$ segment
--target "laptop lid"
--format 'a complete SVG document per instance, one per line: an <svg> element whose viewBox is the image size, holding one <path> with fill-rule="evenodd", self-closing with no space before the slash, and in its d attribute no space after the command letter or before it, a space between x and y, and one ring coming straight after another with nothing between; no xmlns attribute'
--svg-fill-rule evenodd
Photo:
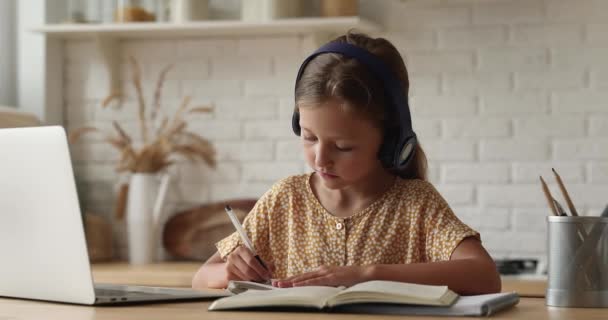
<svg viewBox="0 0 608 320"><path fill-rule="evenodd" d="M0 147L2 151L0 158L0 296L55 301L84 304L94 304L95 297L82 221L65 130L59 126L0 129Z"/></svg>

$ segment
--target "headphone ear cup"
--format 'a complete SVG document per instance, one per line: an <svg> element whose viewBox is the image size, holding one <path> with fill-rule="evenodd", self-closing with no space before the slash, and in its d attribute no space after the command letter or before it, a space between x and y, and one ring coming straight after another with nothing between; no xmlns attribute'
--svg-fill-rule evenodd
<svg viewBox="0 0 608 320"><path fill-rule="evenodd" d="M394 166L399 170L405 169L414 157L417 145L417 137L414 135L406 139L402 146L396 150L396 154L394 154Z"/></svg>
<svg viewBox="0 0 608 320"><path fill-rule="evenodd" d="M300 136L301 132L301 128L299 124L299 118L300 120L299 113L300 112L294 111L294 112L292 116L292 129L294 133L298 136Z"/></svg>

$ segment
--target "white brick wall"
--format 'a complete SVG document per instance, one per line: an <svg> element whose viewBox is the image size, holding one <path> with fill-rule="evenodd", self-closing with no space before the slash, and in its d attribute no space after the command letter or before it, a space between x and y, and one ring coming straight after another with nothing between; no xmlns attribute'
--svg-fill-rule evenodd
<svg viewBox="0 0 608 320"><path fill-rule="evenodd" d="M370 15L387 27L383 34L403 53L410 72L413 122L430 161L429 177L463 221L478 229L487 248L496 257L543 256L545 249L545 217L549 214L537 177L543 174L556 198L562 199L549 170L556 167L571 191L575 203L583 214L597 214L608 201L608 72L607 65L608 1L588 0L445 0L371 1L362 1L363 15ZM165 85L163 109L174 110L183 96L191 95L195 104L214 104L216 113L194 117L190 128L210 139L217 147L220 164L216 170L180 162L173 171L175 177L170 198L174 208L238 197L259 197L275 180L306 170L298 141L291 131L290 120L293 107L293 80L301 59L315 47L313 36L235 37L122 41L123 66L128 66L126 59L131 53L138 57L143 69L143 80L149 97L157 73L168 63L176 64ZM99 104L107 78L94 42L70 39L65 45L65 121L69 129L86 124L109 128L113 119L119 119L130 132L136 131L136 108L130 86L124 81L130 97L122 109L100 109ZM81 196L89 210L110 213L117 177L113 170L113 162L119 155L96 136L89 136L72 149Z"/></svg>

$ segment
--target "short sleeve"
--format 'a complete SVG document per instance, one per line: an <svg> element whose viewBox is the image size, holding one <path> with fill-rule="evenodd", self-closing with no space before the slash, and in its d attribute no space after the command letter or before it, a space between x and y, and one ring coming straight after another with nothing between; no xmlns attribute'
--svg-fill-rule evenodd
<svg viewBox="0 0 608 320"><path fill-rule="evenodd" d="M475 237L480 240L480 234L458 219L447 203L435 189L433 199L435 203L434 209L429 214L425 228L426 232L425 236L426 240L425 247L427 261L431 262L438 261L445 261L449 260L453 252L463 239L470 237Z"/></svg>
<svg viewBox="0 0 608 320"><path fill-rule="evenodd" d="M268 215L270 211L270 205L272 202L274 195L273 189L271 189L262 196L256 203L253 208L244 219L243 223L243 227L258 254L264 257L269 250L269 246ZM223 259L235 249L235 248L243 243L238 233L236 231L215 244L222 259Z"/></svg>

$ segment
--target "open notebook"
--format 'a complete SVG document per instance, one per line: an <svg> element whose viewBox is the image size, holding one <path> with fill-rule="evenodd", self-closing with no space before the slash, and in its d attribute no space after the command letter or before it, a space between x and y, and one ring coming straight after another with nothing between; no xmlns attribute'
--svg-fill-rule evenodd
<svg viewBox="0 0 608 320"><path fill-rule="evenodd" d="M501 293L459 297L445 287L428 286L386 281L375 281L354 286L348 289L327 287L305 287L281 289L265 284L243 281L231 281L228 286L228 290L237 295L217 300L210 306L209 310L222 310L260 308L275 310L281 310L292 307L305 307L343 313L353 313L413 315L450 316L488 316L516 305L519 301L518 293ZM448 301L452 299L457 300L452 304ZM441 302L448 302L443 305L437 305ZM422 304L419 300L425 300Z"/></svg>
<svg viewBox="0 0 608 320"><path fill-rule="evenodd" d="M271 286L245 282L234 282L229 285L229 290L236 293L240 289L250 289L245 292L218 300L211 304L208 310L223 310L268 307L296 307L322 309L345 305L367 303L411 304L420 305L450 306L458 299L458 295L444 286L433 286L390 281L368 281L348 288L338 287L313 286L289 288L275 288Z"/></svg>

